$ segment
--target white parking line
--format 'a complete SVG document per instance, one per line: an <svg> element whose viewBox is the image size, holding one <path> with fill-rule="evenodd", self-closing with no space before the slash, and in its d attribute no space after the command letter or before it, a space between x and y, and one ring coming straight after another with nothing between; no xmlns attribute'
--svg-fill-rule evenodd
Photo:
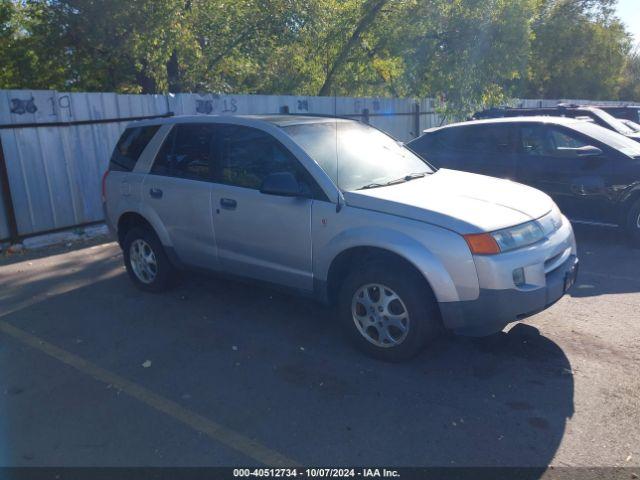
<svg viewBox="0 0 640 480"><path fill-rule="evenodd" d="M203 416L184 408L178 404L118 375L108 371L78 356L64 350L10 324L0 320L0 332L7 334L20 342L52 357L73 368L121 391L143 403L204 434L214 440L266 465L276 467L293 467L300 464L289 458Z"/></svg>

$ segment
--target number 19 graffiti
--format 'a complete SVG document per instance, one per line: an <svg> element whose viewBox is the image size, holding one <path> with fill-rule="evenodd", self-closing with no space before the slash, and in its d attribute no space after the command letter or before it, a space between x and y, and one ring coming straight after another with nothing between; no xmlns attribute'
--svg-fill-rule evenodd
<svg viewBox="0 0 640 480"><path fill-rule="evenodd" d="M33 114L37 112L38 108L33 97L28 99L12 98L10 100L10 112L18 115L29 114ZM47 99L50 103L51 111L50 116L58 116L63 110L67 111L69 117L73 116L72 115L71 100L69 95L64 95L57 98L52 96Z"/></svg>

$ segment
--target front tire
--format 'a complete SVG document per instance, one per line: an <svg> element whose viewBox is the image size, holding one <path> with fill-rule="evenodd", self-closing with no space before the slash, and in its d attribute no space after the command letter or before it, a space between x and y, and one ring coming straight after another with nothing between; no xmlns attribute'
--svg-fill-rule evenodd
<svg viewBox="0 0 640 480"><path fill-rule="evenodd" d="M627 229L630 239L634 247L640 248L640 198L632 205L629 211L627 221Z"/></svg>
<svg viewBox="0 0 640 480"><path fill-rule="evenodd" d="M169 260L156 234L147 228L134 227L126 234L123 244L123 253L126 270L134 284L140 289L147 292L160 292L165 290L170 286L175 270Z"/></svg>
<svg viewBox="0 0 640 480"><path fill-rule="evenodd" d="M340 290L338 301L339 317L348 335L357 347L373 357L387 361L396 362L408 359L418 354L426 343L437 337L441 330L441 320L434 295L424 278L416 272L408 268L390 266L388 262L373 261L348 274Z"/></svg>

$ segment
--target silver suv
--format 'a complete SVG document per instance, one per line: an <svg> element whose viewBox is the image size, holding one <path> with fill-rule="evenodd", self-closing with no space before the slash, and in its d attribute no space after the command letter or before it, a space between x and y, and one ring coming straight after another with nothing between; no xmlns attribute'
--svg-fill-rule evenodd
<svg viewBox="0 0 640 480"><path fill-rule="evenodd" d="M437 170L378 129L351 120L305 116L195 116L132 123L121 135L102 183L106 217L123 250L126 268L133 282L142 290L156 292L167 288L178 269L193 268L234 274L291 288L337 306L337 314L356 344L371 354L389 361L411 357L444 329L467 335L486 335L500 331L505 325L543 310L562 297L576 279L578 261L572 227L547 194L510 181L444 169Z"/></svg>

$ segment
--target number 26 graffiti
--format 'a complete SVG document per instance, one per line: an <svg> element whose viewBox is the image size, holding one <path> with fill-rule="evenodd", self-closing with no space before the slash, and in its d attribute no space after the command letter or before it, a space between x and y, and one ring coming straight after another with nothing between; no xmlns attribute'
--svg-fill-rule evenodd
<svg viewBox="0 0 640 480"><path fill-rule="evenodd" d="M29 99L22 99L14 98L10 99L11 105L10 109L11 113L21 115L27 113L34 114L38 109L35 103L33 97Z"/></svg>

